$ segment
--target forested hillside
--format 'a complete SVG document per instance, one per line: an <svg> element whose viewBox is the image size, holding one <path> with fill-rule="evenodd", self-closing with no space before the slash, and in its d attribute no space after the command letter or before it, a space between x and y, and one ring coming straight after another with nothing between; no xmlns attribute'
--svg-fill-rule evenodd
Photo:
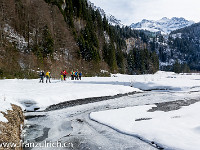
<svg viewBox="0 0 200 150"><path fill-rule="evenodd" d="M177 30L171 33L170 35L169 42L170 48L174 50L179 51L181 55L180 59L184 61L189 65L191 69L196 70L200 70L200 23L196 23L191 26Z"/></svg>
<svg viewBox="0 0 200 150"><path fill-rule="evenodd" d="M15 77L20 78L29 78L36 77L36 70L50 70L54 77L58 77L60 70L65 69L69 71L73 69L81 70L85 76L94 75L102 75L100 70L106 70L110 72L116 72L133 74L148 73L153 73L158 70L158 58L155 52L145 47L146 40L144 34L141 32L132 30L128 27L111 26L105 16L101 16L100 12L94 9L84 0L9 0L11 1L1 0L0 5L1 12L0 15L0 75L2 79L4 77L11 78ZM126 42L132 40L132 44Z"/></svg>
<svg viewBox="0 0 200 150"><path fill-rule="evenodd" d="M200 24L198 23L197 23L190 26L176 30L172 32L168 35L163 35L150 32L146 31L144 32L146 37L149 48L150 49L158 54L160 63L160 69L174 71L178 73L183 72L190 72L190 70L195 71L199 71L200 69L200 35Z"/></svg>

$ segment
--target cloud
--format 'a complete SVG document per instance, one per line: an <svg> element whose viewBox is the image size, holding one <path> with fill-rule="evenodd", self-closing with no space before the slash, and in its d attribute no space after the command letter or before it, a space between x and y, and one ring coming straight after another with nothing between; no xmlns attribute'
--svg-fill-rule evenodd
<svg viewBox="0 0 200 150"><path fill-rule="evenodd" d="M163 17L169 17L167 18L176 17L183 17L189 20L192 20L198 22L200 21L200 11L199 7L200 5L200 1L198 0L91 0L91 2L95 3L95 5L100 7L105 10L105 12L109 13L115 16L116 18L121 20L123 24L129 25L134 22L135 23L140 21L143 19L158 20L162 18Z"/></svg>

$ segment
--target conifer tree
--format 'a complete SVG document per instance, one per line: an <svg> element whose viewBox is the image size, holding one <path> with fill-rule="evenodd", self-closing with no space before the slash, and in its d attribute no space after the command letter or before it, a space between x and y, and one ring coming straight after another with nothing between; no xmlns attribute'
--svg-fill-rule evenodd
<svg viewBox="0 0 200 150"><path fill-rule="evenodd" d="M179 62L177 61L179 60L176 60L173 66L173 71L176 73L180 73L181 71L181 66Z"/></svg>
<svg viewBox="0 0 200 150"><path fill-rule="evenodd" d="M52 55L54 50L54 41L51 34L50 30L49 30L47 25L46 25L43 30L43 37L41 45L42 45L42 51L43 57L46 57L48 55Z"/></svg>
<svg viewBox="0 0 200 150"><path fill-rule="evenodd" d="M128 66L128 70L129 74L134 74L135 70L135 62L134 58L133 51L130 51L127 58Z"/></svg>

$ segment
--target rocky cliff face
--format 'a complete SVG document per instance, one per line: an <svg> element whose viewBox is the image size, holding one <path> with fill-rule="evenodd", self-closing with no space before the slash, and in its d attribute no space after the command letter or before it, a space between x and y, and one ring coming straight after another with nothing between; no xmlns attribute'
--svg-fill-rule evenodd
<svg viewBox="0 0 200 150"><path fill-rule="evenodd" d="M131 52L129 51L132 50L133 48L140 49L147 49L147 44L143 42L140 38L130 38L126 39L127 53Z"/></svg>

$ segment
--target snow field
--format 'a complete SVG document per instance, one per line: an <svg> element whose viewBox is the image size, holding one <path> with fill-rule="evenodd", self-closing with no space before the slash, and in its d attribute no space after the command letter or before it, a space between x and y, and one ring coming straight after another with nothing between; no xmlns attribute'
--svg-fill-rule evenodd
<svg viewBox="0 0 200 150"><path fill-rule="evenodd" d="M93 78L82 78L86 81L71 81L69 80L62 82L58 80L52 80L52 83L39 83L39 80L20 80L16 79L8 80L0 80L0 111L5 111L11 108L10 103L18 105L24 110L32 111L36 108L43 110L49 106L55 104L62 102L71 100L82 99L91 97L112 96L119 94L122 94L141 90L123 84L119 85L114 83L106 82L103 81L103 78L100 78L98 82L92 82L99 78Z"/></svg>
<svg viewBox="0 0 200 150"><path fill-rule="evenodd" d="M114 74L109 77L85 77L80 81L73 81L69 80L62 82L58 80L52 80L52 83L39 83L39 80L20 80L16 79L8 80L0 80L0 111L5 112L11 108L10 103L21 106L23 110L27 110L32 111L36 109L43 110L51 105L66 101L92 97L109 96L137 91L142 92L141 90L158 90L169 92L174 92L178 96L183 96L184 92L188 93L193 92L196 98L198 97L200 89L200 74L176 74L172 72L164 72L160 71L153 75L130 75ZM194 149L199 146L197 141L192 139L199 139L200 129L200 123L197 114L199 114L199 102L188 107L185 107L179 110L165 113L166 112L146 112L155 105L140 106L102 112L91 113L91 118L125 133L141 136L143 138L150 141L154 141L166 147L174 148ZM0 121L7 122L7 121L0 112ZM162 97L159 101L162 102ZM193 147L189 146L193 145ZM149 119L151 120L144 120Z"/></svg>
<svg viewBox="0 0 200 150"><path fill-rule="evenodd" d="M153 142L158 144L158 145L167 149L177 149L198 150L200 146L200 121L199 117L200 109L200 102L187 106L185 106L178 110L166 112L162 111L148 112L152 107L157 107L154 105L149 105L130 107L119 109L96 112L91 113L90 116L91 119L103 124L109 126L122 133L123 133L139 137L149 142ZM180 96L184 93L193 93L194 91L196 97L200 97L200 78L199 74L193 74L189 75L185 74L176 74L168 72L159 72L153 75L148 75L134 76L133 86L142 90L159 90L169 92L173 92ZM119 78L123 76L124 75L119 75ZM162 103L162 97L160 101Z"/></svg>
<svg viewBox="0 0 200 150"><path fill-rule="evenodd" d="M178 110L167 112L158 111L152 112L148 112L148 110L155 106L153 105L139 106L120 109L115 110L111 110L99 112L94 112L89 115L91 119L111 127L123 133L141 137L143 139L149 142L153 141L163 147L167 149L177 149L194 150L198 150L200 146L200 141L199 143L200 135L200 121L199 117L200 109L200 102L186 107L184 107Z"/></svg>

